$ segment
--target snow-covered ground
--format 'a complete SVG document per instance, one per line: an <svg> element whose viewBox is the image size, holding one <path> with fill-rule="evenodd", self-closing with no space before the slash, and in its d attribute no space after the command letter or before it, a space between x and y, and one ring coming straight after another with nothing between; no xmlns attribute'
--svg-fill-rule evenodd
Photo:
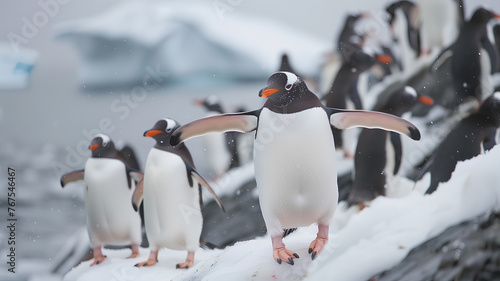
<svg viewBox="0 0 500 281"><path fill-rule="evenodd" d="M482 214L500 210L500 175L497 170L500 165L500 146L496 146L489 152L464 162L459 163L450 181L441 185L433 195L423 195L420 186L427 186L429 177L425 177L417 183L414 191L414 182L402 180L398 184L410 192L397 198L379 197L373 201L371 205L360 212L345 209L341 205L335 215L329 242L314 263L307 252L309 244L315 237L316 229L315 225L300 229L286 237L284 241L290 249L298 253L300 258L295 260L295 266L277 264L272 257L271 240L267 237L261 237L250 241L240 242L223 250L198 249L195 258L195 266L186 271L175 269L175 264L185 258L185 252L165 249L160 251L159 263L149 268L134 268L134 263L147 259L148 249L142 249L141 257L129 260L123 258L130 254L128 250L106 250L109 259L98 266L90 267L91 261L83 262L65 276L65 281L154 280L278 280L367 280L373 276L396 265L404 259L411 249L437 235L449 227Z"/></svg>

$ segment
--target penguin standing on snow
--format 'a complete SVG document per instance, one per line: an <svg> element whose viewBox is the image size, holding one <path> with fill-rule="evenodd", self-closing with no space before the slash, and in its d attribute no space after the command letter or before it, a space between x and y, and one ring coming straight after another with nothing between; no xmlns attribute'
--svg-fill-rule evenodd
<svg viewBox="0 0 500 281"><path fill-rule="evenodd" d="M220 207L224 210L220 201L205 179L195 170L193 161L190 152L184 144L173 147L169 144L169 139L172 133L179 125L175 120L166 118L158 121L153 128L144 133L144 137L151 137L156 140L156 144L151 150L148 156L143 179L138 185L132 199L133 205L136 211L143 202L144 208L145 226L151 252L147 261L136 264L136 266L150 266L157 263L159 249L164 247L176 250L187 250L188 254L185 262L177 264L177 268L188 268L193 265L195 250L199 247L202 228L201 199L201 185L208 189Z"/></svg>
<svg viewBox="0 0 500 281"><path fill-rule="evenodd" d="M495 39L495 43L497 55L497 58L500 57L500 24L498 24L493 27L493 34ZM500 72L500 62L497 62L497 67L494 72Z"/></svg>
<svg viewBox="0 0 500 281"><path fill-rule="evenodd" d="M434 65L438 65L442 62L444 58L451 56L451 73L456 94L456 104L460 104L471 96L479 101L482 100L483 90L481 80L482 75L490 75L486 71L486 69L496 70L497 62L497 55L494 46L489 40L486 27L489 21L494 18L500 19L500 15L497 15L488 10L483 8L479 8L474 13L468 22L464 24L455 42L440 54L434 63L432 68L435 69ZM481 63L481 57L483 47L489 55L491 67Z"/></svg>
<svg viewBox="0 0 500 281"><path fill-rule="evenodd" d="M337 41L337 50L341 53L344 60L348 60L352 52L361 50L363 45L363 41L364 39L362 35L357 34L356 29L356 24L360 19L365 18L370 15L366 13L360 13L358 14L350 14L346 17L344 25L341 31Z"/></svg>
<svg viewBox="0 0 500 281"><path fill-rule="evenodd" d="M481 153L482 149L485 151L490 150L496 143L496 135L498 127L500 127L500 92L496 92L485 100L476 112L465 118L461 121L455 129L453 129L437 148L429 161L430 165L431 183L426 193L433 193L441 182L446 182L450 179L458 161L462 161L473 158Z"/></svg>
<svg viewBox="0 0 500 281"><path fill-rule="evenodd" d="M442 49L450 45L456 40L460 28L463 23L462 12L463 14L463 6L462 1L450 0L419 0L417 4L418 10L418 15L420 19L420 30L421 46L423 53L429 53L434 47Z"/></svg>
<svg viewBox="0 0 500 281"><path fill-rule="evenodd" d="M254 160L256 181L259 189L259 199L267 230L272 239L273 255L276 262L294 264L293 259L300 256L286 248L282 240L284 230L318 223L318 234L309 247L313 260L329 240L329 224L337 206L338 194L336 168L336 156L331 126L342 129L358 126L387 129L405 134L415 139L420 139L420 133L414 125L400 118L388 114L365 111L349 111L325 107L300 78L290 72L278 72L271 75L266 86L259 92L259 96L268 98L263 107L257 110L244 113L228 114L196 120L177 129L172 136L171 144L176 145L192 137L213 132L234 131L244 132L257 131L254 146Z"/></svg>
<svg viewBox="0 0 500 281"><path fill-rule="evenodd" d="M378 61L384 63L391 63L391 58L384 55L373 56L361 51L351 53L349 59L344 61L335 78L329 92L322 98L326 100L326 106L329 107L341 109L347 109L347 97L351 100L354 105L355 109L363 109L362 102L358 92L358 81L359 75L371 67ZM338 148L342 148L343 144L341 131L337 129L333 129L334 133L335 145Z"/></svg>
<svg viewBox="0 0 500 281"><path fill-rule="evenodd" d="M394 39L398 44L398 49L394 50L399 54L399 61L401 62L403 70L413 69L416 58L420 55L420 32L418 26L417 8L415 4L409 1L397 1L385 8L389 15L389 23Z"/></svg>
<svg viewBox="0 0 500 281"><path fill-rule="evenodd" d="M92 152L92 156L86 161L85 169L67 173L61 177L61 183L63 187L71 182L83 180L86 186L85 199L87 226L94 257L93 265L101 263L106 257L102 255L101 247L106 244L113 245L131 245L132 251L130 258L139 257L139 245L141 241L141 217L135 212L130 203L135 185L134 179L138 181L142 180L142 174L126 165L126 157L120 151L116 150L113 141L106 135L98 133L92 140L89 148Z"/></svg>
<svg viewBox="0 0 500 281"><path fill-rule="evenodd" d="M386 174L390 174L394 175L398 173L401 164L402 156L402 144L400 135L393 132L389 132L378 129L362 129L358 141L354 158L354 166L355 172L353 184L351 191L347 200L349 206L360 204L360 209L364 208L365 202L370 201L380 195L385 195ZM416 91L411 87L407 86L394 92L383 105L375 108L375 111L383 112L401 116L412 108L419 101L428 105L432 104L432 99L424 96L418 96Z"/></svg>
<svg viewBox="0 0 500 281"><path fill-rule="evenodd" d="M216 179L232 168L239 166L239 158L237 146L237 135L234 133L223 133L219 134L214 134L206 136L203 139L207 159L215 175ZM195 105L202 106L208 111L208 116L210 116L224 113L221 105L215 96L210 96L203 100L195 100Z"/></svg>

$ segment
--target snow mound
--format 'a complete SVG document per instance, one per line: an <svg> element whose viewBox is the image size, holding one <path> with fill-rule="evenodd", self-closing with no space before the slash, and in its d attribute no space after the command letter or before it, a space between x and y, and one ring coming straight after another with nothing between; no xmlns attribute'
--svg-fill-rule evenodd
<svg viewBox="0 0 500 281"><path fill-rule="evenodd" d="M397 198L380 197L374 200L371 205L360 212L339 207L332 224L329 242L316 261L312 261L307 251L309 244L315 237L317 229L314 225L299 229L284 239L286 246L300 256L293 267L287 264L278 265L272 258L271 240L267 237L262 237L249 241L238 243L223 250L198 250L195 257L195 265L187 271L175 269L175 264L184 260L187 252L164 249L160 251L159 263L150 268L133 268L134 263L145 260L149 254L147 249L141 249L141 257L133 259L124 259L130 254L130 250L104 250L109 259L97 266L90 267L90 261L83 262L65 276L65 281L136 280L233 280L330 280L334 277L343 280L365 280L400 263L411 249L436 236L448 227L492 211L500 211L500 174L497 170L500 165L500 146L496 146L486 154L459 163L449 182L441 184L436 192L430 195L425 195L415 190L404 196L399 194ZM408 187L415 184L408 181L399 181L405 190L413 190Z"/></svg>

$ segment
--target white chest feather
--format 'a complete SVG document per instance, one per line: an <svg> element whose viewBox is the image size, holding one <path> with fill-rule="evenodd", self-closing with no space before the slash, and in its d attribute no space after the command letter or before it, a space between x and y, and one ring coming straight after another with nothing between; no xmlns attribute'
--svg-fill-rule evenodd
<svg viewBox="0 0 500 281"><path fill-rule="evenodd" d="M113 159L101 158L90 158L87 162L85 168L84 180L86 185L85 198L87 217L87 224L91 240L94 245L106 243L113 244L126 244L131 242L140 243L140 217L133 209L130 203L134 186L133 181L130 189L129 187L125 167L121 161Z"/></svg>
<svg viewBox="0 0 500 281"><path fill-rule="evenodd" d="M202 224L201 212L199 202L199 195L198 184L193 178L193 188L189 184L187 170L182 158L175 154L163 151L153 148L149 154L145 169L144 184L144 198L145 224L146 230L152 249L157 249L163 247L167 247L173 249L183 249L194 250L198 247Z"/></svg>
<svg viewBox="0 0 500 281"><path fill-rule="evenodd" d="M294 227L308 225L326 216L331 216L336 206L338 194L337 188L335 151L332 133L327 116L322 108L314 108L297 113L289 114L278 114L264 108L259 117L259 124L254 149L256 179L260 190L260 200L268 230L272 231L273 220L279 220L279 232L282 227Z"/></svg>

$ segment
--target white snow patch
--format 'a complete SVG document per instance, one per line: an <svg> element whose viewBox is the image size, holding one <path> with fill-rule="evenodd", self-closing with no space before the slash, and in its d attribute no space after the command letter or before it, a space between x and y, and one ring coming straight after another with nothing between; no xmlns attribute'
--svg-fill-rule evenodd
<svg viewBox="0 0 500 281"><path fill-rule="evenodd" d="M449 227L482 214L500 210L500 174L496 171L500 165L500 146L496 146L486 154L459 163L449 182L441 184L436 192L430 195L425 195L415 190L405 195L401 192L398 198L379 197L372 202L370 206L359 212L354 209L345 211L340 205L330 228L330 241L316 261L312 262L307 251L310 242L315 238L317 229L314 225L300 229L284 239L285 245L300 256L293 267L287 264L279 265L273 261L270 237L262 237L236 244L223 250L209 250L201 249L196 252L194 267L186 271L175 269L175 264L185 259L186 252L164 249L160 251L159 263L150 268L133 268L134 263L145 260L149 254L147 249L141 249L141 257L133 259L124 259L130 254L130 250L104 250L109 259L97 266L89 267L90 261L82 263L67 274L64 280L94 281L112 280L124 275L129 280L315 280L330 280L334 277L342 276L342 280L366 280L383 271L391 268L403 260L411 249L434 237ZM399 181L408 191L412 190L412 182ZM425 185L429 177L425 178L415 186Z"/></svg>

